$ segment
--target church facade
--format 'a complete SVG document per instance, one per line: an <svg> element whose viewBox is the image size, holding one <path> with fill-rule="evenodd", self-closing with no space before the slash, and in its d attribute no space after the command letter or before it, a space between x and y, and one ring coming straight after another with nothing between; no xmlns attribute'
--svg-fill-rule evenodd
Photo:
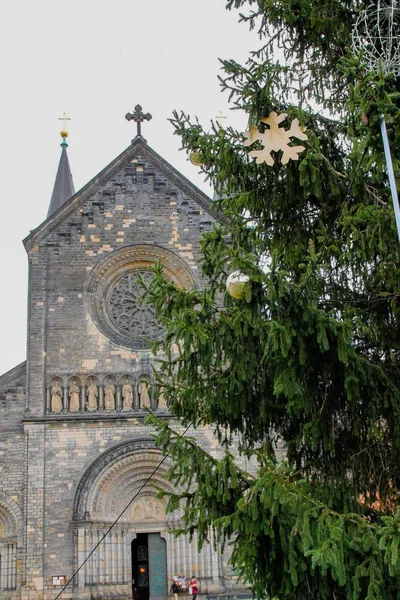
<svg viewBox="0 0 400 600"><path fill-rule="evenodd" d="M201 594L229 593L236 583L225 556L215 550L212 543L198 552L196 538L175 537L173 532L180 526L179 514L166 514L164 502L156 497L158 487L171 490L165 476L168 464L154 445L150 428L143 423L149 406L164 419L171 419L164 399L152 389L154 361L145 339L163 335L151 309L140 303L142 289L138 282L138 273L148 282L152 279L151 266L160 260L166 276L180 286L201 288L207 285L198 268L200 235L219 217L211 200L150 148L139 134L128 148L75 195L69 169L65 139L48 218L24 240L29 262L28 340L26 361L0 377L0 600L29 599L55 599L75 573L62 598L131 598L138 595L141 600L160 600L167 595L172 576L198 577ZM194 432L202 445L217 456L219 448L209 428Z"/></svg>

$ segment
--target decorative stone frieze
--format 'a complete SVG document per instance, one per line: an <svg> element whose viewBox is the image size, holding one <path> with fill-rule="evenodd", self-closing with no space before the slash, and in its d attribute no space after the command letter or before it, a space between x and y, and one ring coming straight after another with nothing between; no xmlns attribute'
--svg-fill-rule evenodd
<svg viewBox="0 0 400 600"><path fill-rule="evenodd" d="M153 378L147 373L131 375L126 373L116 374L101 374L60 376L56 375L51 378L46 388L46 413L50 415L96 413L106 414L115 413L129 414L134 412L145 413L146 409L163 412L168 411L164 396L156 393Z"/></svg>

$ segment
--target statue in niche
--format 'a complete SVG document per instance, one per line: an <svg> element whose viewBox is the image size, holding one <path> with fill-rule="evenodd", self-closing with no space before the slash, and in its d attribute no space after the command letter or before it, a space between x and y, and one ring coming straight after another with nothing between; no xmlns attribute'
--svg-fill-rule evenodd
<svg viewBox="0 0 400 600"><path fill-rule="evenodd" d="M147 381L143 380L139 382L138 389L140 401L140 408L146 408L146 407L150 408L151 404L149 395Z"/></svg>
<svg viewBox="0 0 400 600"><path fill-rule="evenodd" d="M87 388L87 401L86 406L88 411L93 411L97 410L97 403L98 391L97 386L93 381L93 379L91 379L89 384Z"/></svg>
<svg viewBox="0 0 400 600"><path fill-rule="evenodd" d="M52 387L51 390L51 411L56 413L62 411L62 390L60 386L58 381L56 381Z"/></svg>
<svg viewBox="0 0 400 600"><path fill-rule="evenodd" d="M79 412L80 408L79 393L79 387L77 383L75 378L69 389L69 411L72 412Z"/></svg>
<svg viewBox="0 0 400 600"><path fill-rule="evenodd" d="M164 392L160 392L158 396L158 409L161 410L166 410L168 409L165 397L165 393Z"/></svg>
<svg viewBox="0 0 400 600"><path fill-rule="evenodd" d="M127 411L132 410L133 402L133 392L131 384L130 384L128 379L126 379L122 388L122 394L123 402L122 409L123 411Z"/></svg>
<svg viewBox="0 0 400 600"><path fill-rule="evenodd" d="M109 383L105 386L104 392L104 396L105 410L110 411L115 410L115 387L111 382L107 382Z"/></svg>

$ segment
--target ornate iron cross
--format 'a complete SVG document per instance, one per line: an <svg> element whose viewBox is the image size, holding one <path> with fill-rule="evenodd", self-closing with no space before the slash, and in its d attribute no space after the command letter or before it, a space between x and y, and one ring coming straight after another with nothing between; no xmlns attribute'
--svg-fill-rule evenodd
<svg viewBox="0 0 400 600"><path fill-rule="evenodd" d="M139 104L135 106L134 111L133 113L128 113L124 116L128 121L133 120L136 122L137 126L137 136L141 136L141 123L145 120L149 121L152 119L152 115L150 113L144 114L142 110L142 108Z"/></svg>

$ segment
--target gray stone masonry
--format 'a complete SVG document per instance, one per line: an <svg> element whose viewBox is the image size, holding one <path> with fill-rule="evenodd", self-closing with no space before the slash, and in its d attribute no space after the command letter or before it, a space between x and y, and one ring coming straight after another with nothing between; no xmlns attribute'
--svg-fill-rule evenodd
<svg viewBox="0 0 400 600"><path fill-rule="evenodd" d="M157 260L161 260L167 275L179 285L202 288L207 285L199 269L200 237L219 216L210 200L160 157L140 138L136 138L130 147L25 239L29 263L28 333L27 362L0 377L0 552L2 558L0 580L0 600L52 600L61 589L57 577L69 577L111 521L116 508L111 506L109 515L97 512L96 506L106 506L111 483L115 498L129 498L151 471L156 450L146 450L152 432L144 424L145 395L140 388L140 380L152 381L153 359L142 338L130 338L114 324L108 308L116 282L136 268L144 272ZM165 524L150 521L139 526L127 523L114 532L109 550L100 550L96 562L89 563L62 597L88 600L102 596L125 599L131 596L130 542L138 531L160 531L166 541L168 557L168 576L178 568L184 572L196 568L203 593L218 593L232 589L235 580L227 563L227 555L219 556L211 547L200 553L183 539L175 541ZM210 428L194 432L202 447L217 455L221 452ZM74 507L84 481L89 481L85 494L87 506L77 523ZM128 377L133 389L133 406L123 408L122 387ZM56 381L61 386L62 409L54 411L51 391ZM98 392L95 410L88 409L88 386L92 379ZM70 389L73 382L79 387L78 408L71 413ZM150 498L158 516L163 510L150 487L141 501ZM114 386L111 409L104 401L107 381ZM113 456L114 450L121 453L121 460L102 464L99 457ZM148 401L156 411L159 400L153 394ZM101 466L97 480L92 471L97 459ZM131 453L124 459L124 443ZM168 411L160 408L163 418L168 418ZM142 456L140 440L146 440ZM97 579L102 591L92 585Z"/></svg>

